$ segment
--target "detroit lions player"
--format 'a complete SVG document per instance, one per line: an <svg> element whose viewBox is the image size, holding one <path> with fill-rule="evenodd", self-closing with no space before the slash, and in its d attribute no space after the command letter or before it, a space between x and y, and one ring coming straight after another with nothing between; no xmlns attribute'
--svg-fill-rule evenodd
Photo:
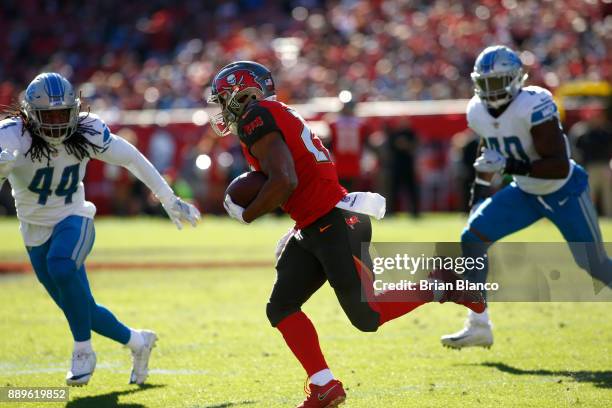
<svg viewBox="0 0 612 408"><path fill-rule="evenodd" d="M477 58L472 76L476 95L468 103L467 114L468 125L481 137L481 154L473 164L477 172L472 191L472 211L461 237L464 256L482 256L491 244L506 236L524 228L545 217L554 223L568 242L590 242L586 258L580 250L572 253L577 264L607 285L612 285L612 261L605 253L596 213L589 197L588 176L583 168L570 159L569 145L560 124L556 106L549 91L538 86L523 86L526 77L519 56L506 46L493 46L485 49ZM464 329L454 334L444 336L440 339L443 345L454 348L473 346L491 347L493 340L488 311L478 314L470 312ZM499 172L513 176L513 182L492 196L489 191L491 177ZM477 282L486 282L486 269L480 272L470 270L467 277Z"/></svg>
<svg viewBox="0 0 612 408"><path fill-rule="evenodd" d="M91 344L91 330L127 346L132 351L133 361L130 383L142 384L147 377L149 357L157 337L153 331L130 329L123 324L107 309L95 303L86 275L84 262L94 243L93 218L97 208L85 199L83 179L89 159L96 159L127 168L150 188L160 200L170 218L180 229L182 220L194 225L200 216L197 209L179 199L147 159L133 146L123 139L111 133L105 123L96 115L80 112L80 101L69 81L57 73L42 73L28 85L21 105L8 112L8 117L0 122L0 186L8 177L15 199L21 232L36 276L65 315L74 339L74 347L71 366L66 378L67 385L86 385L94 372L96 357Z"/></svg>

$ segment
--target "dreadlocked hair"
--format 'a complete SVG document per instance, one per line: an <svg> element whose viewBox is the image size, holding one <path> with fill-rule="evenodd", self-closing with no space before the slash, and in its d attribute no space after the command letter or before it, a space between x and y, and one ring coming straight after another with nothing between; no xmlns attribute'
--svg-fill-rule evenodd
<svg viewBox="0 0 612 408"><path fill-rule="evenodd" d="M48 143L34 132L26 114L18 103L14 103L4 107L3 113L4 119L15 118L20 118L23 124L21 133L22 137L27 129L31 135L32 142L30 148L26 151L25 156L29 155L32 162L46 160L49 166L52 155L59 153L56 148ZM86 158L90 158L92 154L97 154L103 152L103 147L93 143L85 137L85 134L94 135L99 133L91 124L92 120L87 121L89 114L89 109L87 115L79 117L77 127L74 133L63 142L67 153L74 156L80 161Z"/></svg>

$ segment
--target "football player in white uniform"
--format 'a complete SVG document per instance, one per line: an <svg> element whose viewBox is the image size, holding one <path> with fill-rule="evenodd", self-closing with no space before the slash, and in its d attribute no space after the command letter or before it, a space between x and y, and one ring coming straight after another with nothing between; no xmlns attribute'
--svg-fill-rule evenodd
<svg viewBox="0 0 612 408"><path fill-rule="evenodd" d="M461 237L463 255L475 257L483 256L491 244L508 235L527 227L543 217L547 218L555 224L568 243L588 243L586 254L570 244L576 263L607 286L612 286L612 261L605 252L596 214L589 196L587 172L570 158L569 144L560 123L556 105L549 91L538 86L523 86L526 78L519 56L506 46L487 47L478 57L471 76L475 87L475 94L468 104L467 117L469 127L481 137L481 154L474 163L477 174L473 185L470 217ZM488 312L479 314L470 312L464 330L441 338L442 345L454 348L473 346L491 347L493 338ZM513 182L492 196L489 191L491 179L495 173L512 174ZM466 272L468 278L476 282L486 282L486 270Z"/></svg>
<svg viewBox="0 0 612 408"><path fill-rule="evenodd" d="M93 223L96 207L85 199L83 179L88 161L94 159L125 167L148 186L161 202L172 221L180 228L183 220L195 225L201 214L195 207L179 199L154 167L133 145L113 134L100 118L92 114L80 112L80 103L70 82L57 73L44 73L37 76L26 89L24 100L0 122L0 185L7 178L11 184L21 231L36 276L66 316L74 341L71 367L66 377L67 385L86 385L94 372L96 357L91 344L91 330L127 346L132 351L133 363L130 383L142 384L147 377L149 356L156 340L155 332L145 330L134 330L124 325L107 309L95 302L87 279L84 262L92 248L95 236Z"/></svg>

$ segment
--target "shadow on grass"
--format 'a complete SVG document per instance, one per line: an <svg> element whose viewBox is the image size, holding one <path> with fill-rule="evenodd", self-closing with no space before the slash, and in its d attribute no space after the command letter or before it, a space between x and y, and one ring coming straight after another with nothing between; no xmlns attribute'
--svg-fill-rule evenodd
<svg viewBox="0 0 612 408"><path fill-rule="evenodd" d="M212 405L208 405L201 408L224 408L237 407L247 405L255 404L257 402L253 401L242 401L238 402L230 402Z"/></svg>
<svg viewBox="0 0 612 408"><path fill-rule="evenodd" d="M117 391L99 395L76 398L66 404L66 408L109 408L113 407L126 408L144 408L147 406L136 403L119 403L118 400L120 396L127 395L151 389L165 387L165 385L152 385L146 384L132 389L121 391Z"/></svg>
<svg viewBox="0 0 612 408"><path fill-rule="evenodd" d="M577 382L587 383L591 383L595 386L601 388L612 388L612 371L608 370L602 371L592 371L582 370L578 371L564 370L553 370L541 369L529 370L513 367L504 363L496 362L483 362L482 366L495 368L500 371L514 375L528 375L551 376L565 376L570 378Z"/></svg>

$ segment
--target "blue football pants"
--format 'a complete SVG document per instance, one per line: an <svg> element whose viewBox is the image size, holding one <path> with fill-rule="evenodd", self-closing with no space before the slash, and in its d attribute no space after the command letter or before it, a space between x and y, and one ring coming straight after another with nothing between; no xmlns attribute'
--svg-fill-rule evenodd
<svg viewBox="0 0 612 408"><path fill-rule="evenodd" d="M490 245L506 236L525 228L544 217L554 223L568 243L576 262L580 267L605 284L612 287L612 260L606 254L596 212L589 195L587 173L577 164L574 168L572 176L560 190L550 194L539 196L524 192L513 182L483 202L471 215L461 237L462 247L464 256L475 257L483 256ZM480 283L486 282L487 268L468 272L467 278ZM590 243L586 245L572 244L574 243Z"/></svg>
<svg viewBox="0 0 612 408"><path fill-rule="evenodd" d="M85 259L91 250L95 239L95 232L92 219L79 216L69 216L55 226L50 239L44 245L28 248L28 254L37 277L51 297L64 313L75 341L85 341L91 339L91 329L97 333L126 345L130 337L130 330L124 325L106 308L96 303L90 289L84 264Z"/></svg>

